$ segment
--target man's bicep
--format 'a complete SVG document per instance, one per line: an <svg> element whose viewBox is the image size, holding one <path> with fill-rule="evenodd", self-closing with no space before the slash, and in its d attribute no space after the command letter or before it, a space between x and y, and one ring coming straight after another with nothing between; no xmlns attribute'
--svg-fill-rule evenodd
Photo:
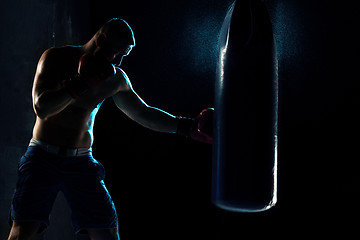
<svg viewBox="0 0 360 240"><path fill-rule="evenodd" d="M33 96L35 97L41 95L44 91L48 90L52 90L60 87L61 84L56 73L56 66L53 54L50 48L49 50L45 51L38 63L33 85Z"/></svg>
<svg viewBox="0 0 360 240"><path fill-rule="evenodd" d="M125 91L121 91L116 94L112 97L117 107L129 117L133 120L137 118L146 110L148 106L138 95L131 87L130 89L129 89Z"/></svg>

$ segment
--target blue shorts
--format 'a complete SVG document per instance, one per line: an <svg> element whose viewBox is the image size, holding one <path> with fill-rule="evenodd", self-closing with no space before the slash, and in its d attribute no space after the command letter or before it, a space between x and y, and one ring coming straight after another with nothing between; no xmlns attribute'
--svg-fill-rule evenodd
<svg viewBox="0 0 360 240"><path fill-rule="evenodd" d="M95 160L90 152L84 156L66 157L50 153L36 146L29 146L25 154L21 159L18 165L18 180L13 198L11 209L11 219L14 221L38 221L42 223L42 229L46 228L49 224L51 210L55 199L59 191L63 192L71 210L71 218L74 231L77 233L82 230L90 228L114 228L118 227L118 222L116 210L113 202L104 184L105 173L103 165Z"/></svg>

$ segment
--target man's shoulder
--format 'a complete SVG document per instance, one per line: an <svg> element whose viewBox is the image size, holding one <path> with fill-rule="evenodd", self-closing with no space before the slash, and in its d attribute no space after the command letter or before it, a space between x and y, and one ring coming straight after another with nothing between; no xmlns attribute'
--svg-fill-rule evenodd
<svg viewBox="0 0 360 240"><path fill-rule="evenodd" d="M43 56L50 57L50 58L53 57L65 56L78 55L81 53L81 46L76 46L66 45L68 46L56 47L52 47L44 51Z"/></svg>
<svg viewBox="0 0 360 240"><path fill-rule="evenodd" d="M62 73L67 73L70 71L75 71L77 68L78 59L79 59L81 55L81 51L79 47L67 46L62 47L55 47L47 49L42 55L38 63L37 70L38 73L41 74L51 75L55 73L57 74Z"/></svg>
<svg viewBox="0 0 360 240"><path fill-rule="evenodd" d="M77 46L65 46L61 47L53 47L46 50L44 52L41 57L39 61L42 65L39 65L47 68L52 67L66 66L69 64L73 64L73 62L77 62L81 55L82 55L81 48Z"/></svg>
<svg viewBox="0 0 360 240"><path fill-rule="evenodd" d="M115 67L116 71L116 73L114 77L119 81L119 85L121 89L119 90L124 91L132 90L132 85L129 78L125 72L125 71L118 67Z"/></svg>

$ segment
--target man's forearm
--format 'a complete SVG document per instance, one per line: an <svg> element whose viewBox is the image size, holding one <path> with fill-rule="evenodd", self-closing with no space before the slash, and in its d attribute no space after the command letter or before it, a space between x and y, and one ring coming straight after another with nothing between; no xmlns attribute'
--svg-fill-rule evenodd
<svg viewBox="0 0 360 240"><path fill-rule="evenodd" d="M50 117L57 114L66 108L69 104L73 102L74 100L69 93L65 88L62 88L58 90L51 90L44 92L38 96L34 98L34 110L38 117L42 119Z"/></svg>
<svg viewBox="0 0 360 240"><path fill-rule="evenodd" d="M183 136L190 137L191 139L210 144L212 143L213 127L213 117L214 109L212 108L204 109L196 118L192 118L176 117L164 111L154 107L146 106L146 110L142 112L145 114L138 119L142 119L137 122L146 127L156 131L170 133L176 133Z"/></svg>
<svg viewBox="0 0 360 240"><path fill-rule="evenodd" d="M177 130L179 122L179 120L177 117L170 114L160 109L154 107L148 106L146 106L144 111L141 112L141 117L140 115L138 119L133 119L137 122L143 126L147 128L151 129L155 131L170 133L175 133Z"/></svg>

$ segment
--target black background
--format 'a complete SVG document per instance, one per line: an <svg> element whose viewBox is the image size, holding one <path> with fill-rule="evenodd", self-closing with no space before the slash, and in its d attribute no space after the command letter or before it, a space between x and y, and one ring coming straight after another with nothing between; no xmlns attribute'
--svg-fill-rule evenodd
<svg viewBox="0 0 360 240"><path fill-rule="evenodd" d="M360 102L358 69L359 63L358 6L355 2L270 0L266 2L273 24L279 62L279 189L278 204L267 212L251 214L231 213L217 209L210 203L211 179L211 146L199 143L171 134L156 133L142 127L125 117L116 107L110 98L105 101L96 118L95 129L94 155L106 168L106 184L119 211L121 239L153 238L160 239L186 238L191 239L236 239L263 236L275 237L346 234L354 233L358 224L359 185L360 181L358 152L359 138L358 114ZM44 1L40 0L30 3L19 1L4 1L1 13L1 102L1 144L0 148L1 174L1 236L6 236L9 230L6 221L12 190L16 181L16 165L30 138L34 115L31 108L31 86L37 60L47 47L85 43L105 21L112 17L125 18L133 28L137 44L129 56L124 59L122 67L128 75L136 91L148 104L165 110L175 115L194 116L202 109L213 105L217 40L222 20L231 1L225 0L142 1L138 0L130 1ZM68 225L52 224L50 230L54 235L71 231ZM57 223L68 221L66 214L59 207L54 214ZM241 111L234 106L234 113Z"/></svg>

